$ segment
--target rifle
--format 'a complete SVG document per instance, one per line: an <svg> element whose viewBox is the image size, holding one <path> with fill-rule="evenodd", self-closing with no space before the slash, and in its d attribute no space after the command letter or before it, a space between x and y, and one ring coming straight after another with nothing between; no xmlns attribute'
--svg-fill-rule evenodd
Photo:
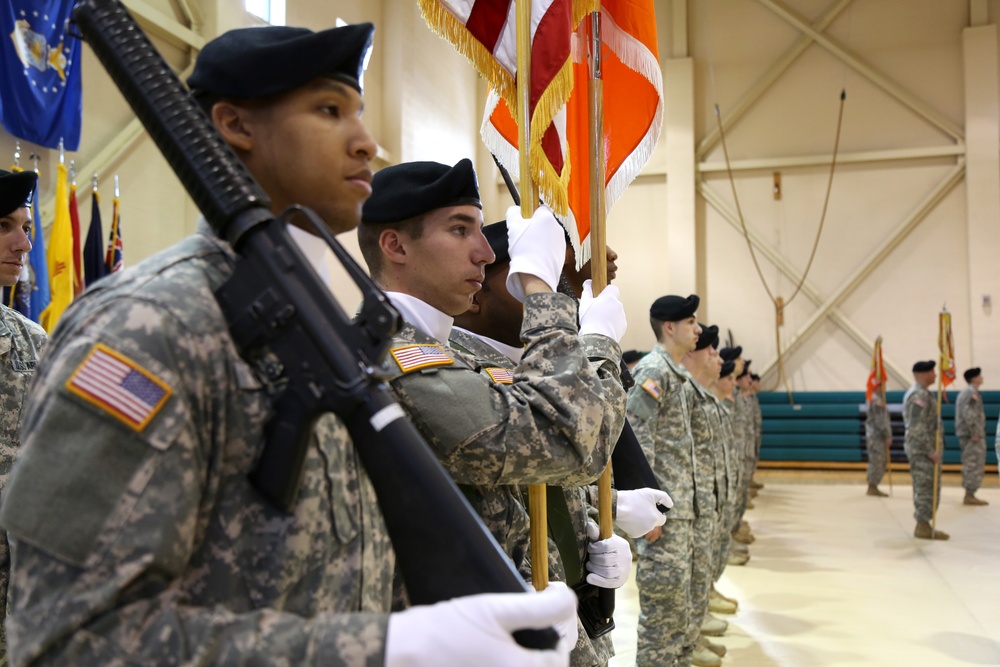
<svg viewBox="0 0 1000 667"><path fill-rule="evenodd" d="M266 426L264 450L251 480L269 501L287 512L294 505L315 421L325 412L334 412L344 421L375 490L410 599L414 604L429 604L456 597L487 592L524 592L529 589L401 409L375 373L401 320L384 295L325 228L324 224L313 212L297 206L276 219L270 212L268 198L199 108L119 0L81 0L73 10L74 21L217 235L229 242L239 256L233 276L216 294L240 353L246 358L267 349L281 360L287 385L274 405L275 415ZM364 294L364 304L357 322L350 320L309 265L284 226L291 215L303 215L326 240ZM553 648L559 639L553 628L514 631L518 643L529 648ZM413 517L434 517L414 526Z"/></svg>

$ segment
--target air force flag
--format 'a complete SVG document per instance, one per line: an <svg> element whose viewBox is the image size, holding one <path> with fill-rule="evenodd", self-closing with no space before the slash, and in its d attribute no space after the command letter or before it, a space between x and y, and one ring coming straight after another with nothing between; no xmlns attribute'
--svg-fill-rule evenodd
<svg viewBox="0 0 1000 667"><path fill-rule="evenodd" d="M72 151L78 150L81 130L82 96L80 59L81 41L69 34L69 19L74 0L7 0L0 4L0 121L9 134L48 148L57 148L60 139L64 139L65 149Z"/></svg>

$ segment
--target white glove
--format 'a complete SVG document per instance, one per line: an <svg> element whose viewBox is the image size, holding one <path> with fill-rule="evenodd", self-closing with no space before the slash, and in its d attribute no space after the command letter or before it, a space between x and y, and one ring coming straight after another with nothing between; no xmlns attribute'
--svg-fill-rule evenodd
<svg viewBox="0 0 1000 667"><path fill-rule="evenodd" d="M592 280L586 280L583 284L583 292L579 303L580 335L589 334L601 334L619 342L627 329L627 323L623 305L620 300L620 294L618 288L612 285L606 286L597 297L593 297Z"/></svg>
<svg viewBox="0 0 1000 667"><path fill-rule="evenodd" d="M591 573L586 576L586 581L591 584L603 588L618 588L624 585L628 578L632 562L631 551L627 541L618 535L612 534L607 540L599 540L600 531L598 525L592 521L588 521L587 528L587 535L590 541L587 547L589 557L586 563L586 569Z"/></svg>
<svg viewBox="0 0 1000 667"><path fill-rule="evenodd" d="M664 525L666 517L656 506L660 504L669 509L674 506L672 500L668 494L660 490L648 488L633 490L618 490L617 495L616 516L615 523L627 534L633 538L640 538L656 527Z"/></svg>
<svg viewBox="0 0 1000 667"><path fill-rule="evenodd" d="M513 206L508 209L506 216L510 262L506 286L509 293L520 302L524 302L525 296L521 281L521 274L533 275L545 282L552 291L556 290L565 260L566 250L565 233L548 207L540 207L536 209L531 219L527 220L522 217L518 206Z"/></svg>
<svg viewBox="0 0 1000 667"><path fill-rule="evenodd" d="M482 594L458 598L428 606L417 606L389 616L385 653L385 667L415 667L427 665L474 665L478 667L509 667L513 665L529 667L566 667L569 663L569 655L576 642L577 596L564 584L554 582L540 593ZM561 632L571 625L573 629L572 636L562 637L555 650L538 650L521 647L512 637L512 632L521 629L538 629L554 626Z"/></svg>

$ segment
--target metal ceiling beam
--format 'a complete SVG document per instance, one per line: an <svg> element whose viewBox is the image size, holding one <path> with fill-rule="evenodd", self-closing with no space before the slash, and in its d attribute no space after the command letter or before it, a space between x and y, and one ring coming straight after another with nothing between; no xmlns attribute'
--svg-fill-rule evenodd
<svg viewBox="0 0 1000 667"><path fill-rule="evenodd" d="M161 38L182 49L192 48L200 51L206 41L202 36L182 24L174 18L158 10L142 0L123 0L124 5L140 24L146 32Z"/></svg>
<svg viewBox="0 0 1000 667"><path fill-rule="evenodd" d="M910 215L892 233L887 240L883 242L811 316L790 341L783 352L786 357L792 355L816 330L832 309L837 306L852 293L892 252L905 238L951 191L963 179L965 172L965 164L963 160L948 172L946 176L924 199ZM769 362L761 373L762 377L778 363L776 358Z"/></svg>
<svg viewBox="0 0 1000 667"><path fill-rule="evenodd" d="M952 144L954 145L849 153L839 153L837 159L837 165L925 159L947 157L964 157L966 153L965 144ZM731 161L732 171L786 169L799 167L830 166L832 155L821 155L750 159ZM726 172L726 162L702 162L698 164L698 171L703 173Z"/></svg>
<svg viewBox="0 0 1000 667"><path fill-rule="evenodd" d="M841 46L828 37L817 31L800 16L777 0L756 0L761 4L792 25L800 30L836 57L927 121L958 142L964 141L964 132L962 128L905 89Z"/></svg>
<svg viewBox="0 0 1000 667"><path fill-rule="evenodd" d="M739 121L760 98L808 48L814 41L810 36L801 36L794 45L771 66L736 103L732 108L728 109L722 117L723 130L728 130ZM825 30L847 7L854 0L838 0L812 27L818 32ZM715 127L702 139L697 148L697 158L700 162L720 141L719 129Z"/></svg>
<svg viewBox="0 0 1000 667"><path fill-rule="evenodd" d="M790 280L796 283L801 279L801 272L793 267L776 251L767 244L754 231L747 229L753 248ZM859 348L867 353L871 351L872 342L837 306L829 310L828 317L838 325ZM739 233L743 233L738 217L703 180L698 179L698 192L713 209L718 213ZM884 365L891 376L905 386L909 384L909 378L891 358L885 357ZM817 306L825 303L822 296L808 281L803 284L802 293Z"/></svg>

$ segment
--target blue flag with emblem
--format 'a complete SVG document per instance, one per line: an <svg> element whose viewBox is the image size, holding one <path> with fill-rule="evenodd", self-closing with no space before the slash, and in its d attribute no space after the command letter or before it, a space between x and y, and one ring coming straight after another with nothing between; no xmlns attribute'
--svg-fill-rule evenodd
<svg viewBox="0 0 1000 667"><path fill-rule="evenodd" d="M61 137L67 150L74 151L79 147L82 120L81 41L68 33L70 14L74 0L7 0L0 4L0 123L12 135L49 148L57 148Z"/></svg>

